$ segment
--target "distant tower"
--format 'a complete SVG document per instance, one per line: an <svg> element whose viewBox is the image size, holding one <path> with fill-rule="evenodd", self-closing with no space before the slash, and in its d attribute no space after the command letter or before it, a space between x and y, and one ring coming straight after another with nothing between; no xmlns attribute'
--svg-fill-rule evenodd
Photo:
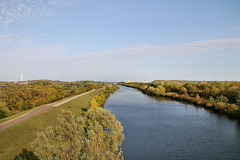
<svg viewBox="0 0 240 160"><path fill-rule="evenodd" d="M21 71L21 81L23 81L23 73Z"/></svg>

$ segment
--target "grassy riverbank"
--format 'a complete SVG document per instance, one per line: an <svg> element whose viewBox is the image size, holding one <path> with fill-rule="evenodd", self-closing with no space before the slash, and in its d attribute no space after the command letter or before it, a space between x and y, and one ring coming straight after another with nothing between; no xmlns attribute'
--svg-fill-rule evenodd
<svg viewBox="0 0 240 160"><path fill-rule="evenodd" d="M95 91L77 98L58 107L52 109L47 112L44 113L36 116L16 125L5 130L1 132L0 133L0 143L1 141L0 150L0 159L12 159L17 155L24 149L31 150L30 146L30 142L35 138L36 138L36 132L44 130L47 126L52 125L54 125L53 126L57 124L57 116L60 112L62 109L69 110L74 114L76 114L80 112L82 112L82 108L88 107L89 103L92 99L93 98L102 93L102 91L100 90L95 90Z"/></svg>
<svg viewBox="0 0 240 160"><path fill-rule="evenodd" d="M212 81L208 82L196 81L154 81L150 83L133 82L131 83L119 83L122 85L139 89L144 93L150 95L167 97L176 100L184 101L190 103L196 104L209 109L222 113L234 118L240 119L240 106L239 108L240 100L240 82L234 82Z"/></svg>

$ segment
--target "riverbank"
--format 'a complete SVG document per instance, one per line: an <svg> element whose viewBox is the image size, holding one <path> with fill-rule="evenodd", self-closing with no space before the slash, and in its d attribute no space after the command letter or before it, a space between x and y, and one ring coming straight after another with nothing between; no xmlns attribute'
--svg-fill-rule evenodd
<svg viewBox="0 0 240 160"><path fill-rule="evenodd" d="M166 88L162 85L161 84L145 83L120 83L120 85L135 88L139 90L143 93L148 95L165 97L176 100L181 101L188 102L186 103L192 104L199 105L203 107L226 115L229 117L236 119L240 119L240 108L237 104L227 103L228 102L228 98L222 95L214 99L211 95L208 99L207 99L203 97L200 97L198 93L192 94L192 96L191 97L188 93L186 88L185 87L183 92L183 88L179 89L179 92L166 92Z"/></svg>

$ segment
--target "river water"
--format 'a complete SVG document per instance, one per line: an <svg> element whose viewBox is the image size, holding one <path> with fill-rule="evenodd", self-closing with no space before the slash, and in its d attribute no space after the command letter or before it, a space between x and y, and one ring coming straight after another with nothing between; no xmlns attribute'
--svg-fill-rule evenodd
<svg viewBox="0 0 240 160"><path fill-rule="evenodd" d="M240 124L238 121L230 120L228 118L210 112L200 107L169 100L162 98L156 98L146 95L135 89L121 86L120 89L111 94L104 106L104 107L112 112L117 118L121 122L124 129L125 138L122 145L125 160L150 160L173 159L205 159L217 160L226 159L240 160Z"/></svg>

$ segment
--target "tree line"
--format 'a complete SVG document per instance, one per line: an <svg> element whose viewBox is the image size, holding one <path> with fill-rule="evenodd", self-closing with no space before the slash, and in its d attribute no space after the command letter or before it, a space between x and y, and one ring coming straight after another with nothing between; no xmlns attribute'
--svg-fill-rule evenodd
<svg viewBox="0 0 240 160"><path fill-rule="evenodd" d="M108 83L90 81L86 81L64 82L60 81L40 80L33 81L29 81L29 83L21 85L21 84L9 82L1 82L0 85L5 85L8 87L0 87L0 119L10 116L23 111L28 110L35 107L50 103L72 95L77 95L89 91L93 89L101 88Z"/></svg>
<svg viewBox="0 0 240 160"><path fill-rule="evenodd" d="M105 103L106 100L110 94L111 93L115 92L114 91L119 89L120 87L117 85L108 85L104 90L103 94L95 96L91 101L89 107L92 108L103 107Z"/></svg>
<svg viewBox="0 0 240 160"><path fill-rule="evenodd" d="M119 84L123 85L136 88L147 94L157 96L162 96L178 100L185 101L199 105L210 109L215 110L228 115L232 117L240 118L240 82L236 81L185 81L155 80L154 82L148 83L137 82L127 83L122 82Z"/></svg>

